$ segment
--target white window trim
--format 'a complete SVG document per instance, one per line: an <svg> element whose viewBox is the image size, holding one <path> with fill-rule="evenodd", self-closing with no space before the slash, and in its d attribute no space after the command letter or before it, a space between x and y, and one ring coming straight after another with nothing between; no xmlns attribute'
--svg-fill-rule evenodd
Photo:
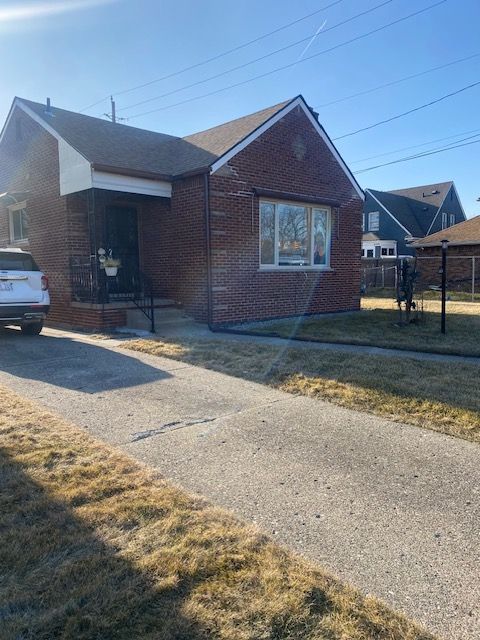
<svg viewBox="0 0 480 640"><path fill-rule="evenodd" d="M9 230L10 242L14 244L27 244L29 241L28 237L20 239L14 239L14 233L13 214L17 211L22 210L26 210L27 206L26 201L22 201L8 206L9 218Z"/></svg>
<svg viewBox="0 0 480 640"><path fill-rule="evenodd" d="M333 271L330 265L332 232L332 208L326 205L309 203L267 199L262 197L259 201L258 217L259 223L259 231L258 235L259 245L259 269L262 271L286 271L291 272L314 271ZM310 210L310 216L313 209L327 210L327 231L326 258L325 264L319 265L312 265L296 266L288 265L278 265L279 243L279 228L277 222L277 212L276 205L296 206L303 207ZM274 264L262 264L261 259L261 203L272 204L275 208L275 213ZM313 234L311 234L310 241L310 253L313 257L313 247L314 241Z"/></svg>
<svg viewBox="0 0 480 640"><path fill-rule="evenodd" d="M456 223L456 218L455 214L449 214L449 226L454 226Z"/></svg>
<svg viewBox="0 0 480 640"><path fill-rule="evenodd" d="M380 212L378 211L372 211L368 213L368 231L378 231L380 226ZM372 226L371 221L371 217L372 215L376 215L378 220L378 224L374 229Z"/></svg>
<svg viewBox="0 0 480 640"><path fill-rule="evenodd" d="M448 215L446 211L442 212L442 230L446 229L448 226Z"/></svg>

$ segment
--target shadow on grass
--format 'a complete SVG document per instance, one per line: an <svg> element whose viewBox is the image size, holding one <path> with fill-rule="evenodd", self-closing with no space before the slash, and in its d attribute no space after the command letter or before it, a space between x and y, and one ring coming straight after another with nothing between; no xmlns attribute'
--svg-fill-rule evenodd
<svg viewBox="0 0 480 640"><path fill-rule="evenodd" d="M427 406L422 410L428 418L429 403L443 403L455 409L479 412L478 375L480 368L476 364L449 363L400 357L378 356L330 350L312 349L302 342L285 340L283 345L262 344L237 340L232 336L223 340L205 340L177 339L164 342L146 341L133 341L129 348L172 358L246 380L278 387L294 376L304 376L308 378L319 378L322 384L318 388L318 397L340 402L353 408L360 408L355 395L355 388L373 393L372 403L378 405L393 397L397 403L397 409L404 412L403 418L408 418L408 412L418 410L418 402L425 402ZM336 391L336 383L353 386L350 392ZM294 386L290 391L310 394L307 388L302 392ZM388 394L388 398L377 394Z"/></svg>
<svg viewBox="0 0 480 640"><path fill-rule="evenodd" d="M165 640L206 639L209 633L181 614L182 604L195 584L194 580L162 590L155 586L152 579L119 555L115 549L104 542L72 513L65 504L53 499L23 471L21 467L0 449L0 477L2 489L0 496L0 638L7 640L73 640Z"/></svg>

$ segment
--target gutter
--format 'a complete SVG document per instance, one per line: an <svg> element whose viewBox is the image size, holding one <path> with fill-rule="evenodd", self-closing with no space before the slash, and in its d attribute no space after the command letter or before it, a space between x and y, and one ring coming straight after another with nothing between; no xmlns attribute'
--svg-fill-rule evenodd
<svg viewBox="0 0 480 640"><path fill-rule="evenodd" d="M205 172L204 175L205 212L205 236L206 258L207 280L207 323L210 330L212 330L212 276L211 253L211 235L210 212L210 201L209 178L209 173Z"/></svg>

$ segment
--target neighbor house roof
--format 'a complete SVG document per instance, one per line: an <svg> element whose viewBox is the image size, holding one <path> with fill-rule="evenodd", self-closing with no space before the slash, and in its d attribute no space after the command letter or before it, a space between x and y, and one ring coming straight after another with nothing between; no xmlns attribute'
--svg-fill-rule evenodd
<svg viewBox="0 0 480 640"><path fill-rule="evenodd" d="M431 204L438 209L440 207L453 184L452 180L447 182L423 185L413 187L389 191L389 193L406 197L410 199L425 203Z"/></svg>
<svg viewBox="0 0 480 640"><path fill-rule="evenodd" d="M182 138L138 128L53 107L48 114L46 105L17 97L17 101L32 111L39 118L52 128L70 145L94 165L106 168L160 175L166 177L172 177L208 167L227 151L231 149L291 102L287 101L198 133Z"/></svg>
<svg viewBox="0 0 480 640"><path fill-rule="evenodd" d="M480 244L480 215L459 223L448 228L430 235L412 244L413 247L434 246L440 246L443 239L447 239L450 245L475 245Z"/></svg>
<svg viewBox="0 0 480 640"><path fill-rule="evenodd" d="M366 190L403 226L412 237L421 237L427 234L431 224L436 215L438 210L438 206L427 200L421 201L402 195L398 192L377 191L372 189Z"/></svg>

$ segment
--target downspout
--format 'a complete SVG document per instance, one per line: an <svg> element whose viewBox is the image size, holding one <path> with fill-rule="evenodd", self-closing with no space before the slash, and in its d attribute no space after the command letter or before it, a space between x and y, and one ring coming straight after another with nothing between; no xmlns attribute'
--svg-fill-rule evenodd
<svg viewBox="0 0 480 640"><path fill-rule="evenodd" d="M205 202L205 226L206 258L207 280L207 323L210 330L212 330L212 276L211 253L211 235L210 212L210 202L209 179L209 173L204 173L204 180Z"/></svg>

